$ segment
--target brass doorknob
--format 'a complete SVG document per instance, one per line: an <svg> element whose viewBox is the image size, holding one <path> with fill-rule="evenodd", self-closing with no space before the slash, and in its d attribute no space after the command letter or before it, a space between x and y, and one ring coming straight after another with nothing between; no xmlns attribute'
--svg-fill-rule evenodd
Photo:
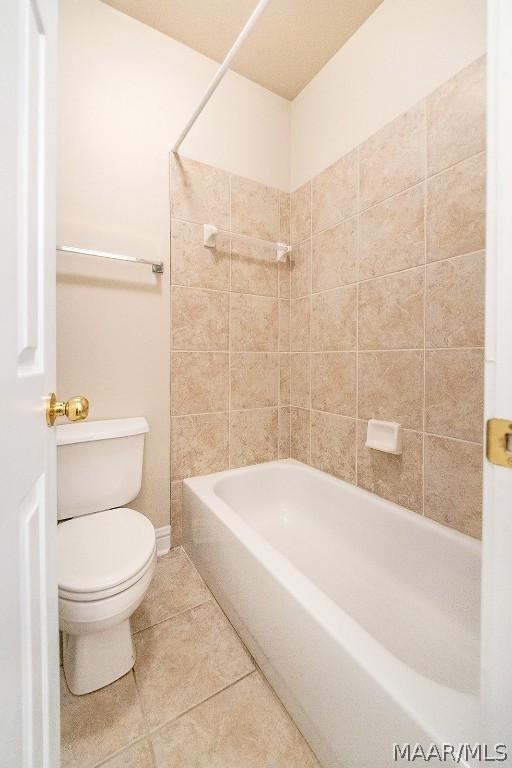
<svg viewBox="0 0 512 768"><path fill-rule="evenodd" d="M66 401L57 401L55 393L50 393L46 408L46 418L48 426L53 426L57 418L61 416L65 416L71 421L78 421L87 419L89 411L89 401L84 397L80 396L74 397Z"/></svg>

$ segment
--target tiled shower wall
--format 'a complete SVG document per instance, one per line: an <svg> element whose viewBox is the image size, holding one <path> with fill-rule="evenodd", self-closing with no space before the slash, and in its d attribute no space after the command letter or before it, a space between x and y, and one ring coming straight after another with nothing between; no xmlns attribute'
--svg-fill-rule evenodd
<svg viewBox="0 0 512 768"><path fill-rule="evenodd" d="M187 477L290 456L289 362L290 266L276 263L276 248L266 241L290 240L290 195L280 191L191 160L172 158L171 163L171 469L171 518L173 546L181 540L181 514L182 480ZM206 223L253 238L218 236L216 250L204 248L202 225Z"/></svg>
<svg viewBox="0 0 512 768"><path fill-rule="evenodd" d="M294 249L291 272L291 452L294 457L473 536L480 535L482 474L485 198L485 60L481 58L295 192L291 199L291 236ZM365 448L367 420L371 418L399 421L403 428L403 455L393 456Z"/></svg>

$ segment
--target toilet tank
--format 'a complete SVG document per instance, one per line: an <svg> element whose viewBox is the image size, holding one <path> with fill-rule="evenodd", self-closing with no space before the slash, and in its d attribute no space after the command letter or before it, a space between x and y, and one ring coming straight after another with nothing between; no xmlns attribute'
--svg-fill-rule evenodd
<svg viewBox="0 0 512 768"><path fill-rule="evenodd" d="M56 426L57 460L57 495L58 519L62 520L108 509L124 506L138 495L141 487L144 443L144 435L150 430L145 417L131 418L91 421L60 425Z"/></svg>

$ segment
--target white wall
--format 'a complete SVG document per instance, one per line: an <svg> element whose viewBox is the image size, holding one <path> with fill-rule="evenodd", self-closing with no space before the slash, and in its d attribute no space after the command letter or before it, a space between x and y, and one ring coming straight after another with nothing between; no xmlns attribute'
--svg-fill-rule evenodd
<svg viewBox="0 0 512 768"><path fill-rule="evenodd" d="M382 4L293 101L291 129L291 190L295 189L429 93L458 71L485 52L486 46L486 0L385 0Z"/></svg>
<svg viewBox="0 0 512 768"><path fill-rule="evenodd" d="M169 524L170 456L170 402L169 211L168 177L169 149L218 65L196 52L96 0L61 0L59 24L58 160L58 242L114 251L165 261L164 277L154 276L148 268L62 255L58 257L57 313L58 383L60 397L83 394L90 398L92 419L142 415L148 418L151 432L146 442L143 490L133 506L148 515L157 527ZM238 75L229 73L182 148L184 155L286 190L289 186L289 102Z"/></svg>

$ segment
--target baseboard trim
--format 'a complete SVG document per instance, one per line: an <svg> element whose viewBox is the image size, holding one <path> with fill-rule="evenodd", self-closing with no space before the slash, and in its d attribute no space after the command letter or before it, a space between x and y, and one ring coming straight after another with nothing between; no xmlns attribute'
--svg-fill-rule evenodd
<svg viewBox="0 0 512 768"><path fill-rule="evenodd" d="M171 545L171 525L167 525L155 529L157 549L157 556L159 557L169 552Z"/></svg>

